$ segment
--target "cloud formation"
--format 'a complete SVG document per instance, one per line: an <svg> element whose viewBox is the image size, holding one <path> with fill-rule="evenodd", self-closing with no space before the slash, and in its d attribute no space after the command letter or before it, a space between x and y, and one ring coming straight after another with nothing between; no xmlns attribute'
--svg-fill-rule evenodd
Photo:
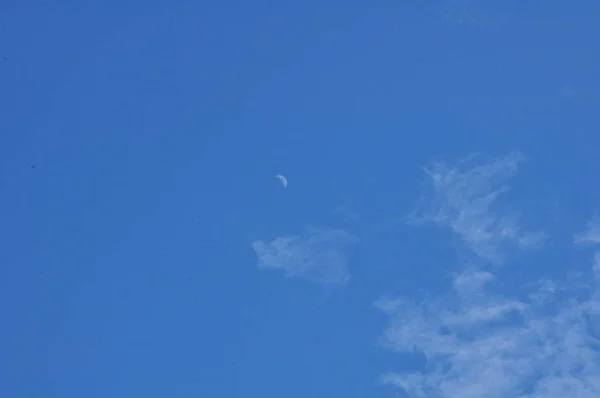
<svg viewBox="0 0 600 398"><path fill-rule="evenodd" d="M541 283L526 301L492 294L488 286L496 281L494 275L480 270L465 270L454 278L453 289L442 297L416 304L399 299L382 299L375 305L390 316L390 322L382 337L383 344L391 350L412 352L415 346L427 357L427 365L418 371L405 373L390 372L381 377L384 383L402 388L410 397L519 398L559 398L570 397L591 398L600 396L600 293L599 250L593 269L593 277L585 294L565 286L558 288L551 282Z"/></svg>
<svg viewBox="0 0 600 398"><path fill-rule="evenodd" d="M342 230L323 230L309 227L304 235L278 237L270 242L264 242L260 240L254 241L252 245L258 257L258 267L266 269L279 269L283 271L286 277L301 277L317 283L342 284L349 280L350 274L347 264L348 260L347 252L350 246L358 241L358 239Z"/></svg>
<svg viewBox="0 0 600 398"><path fill-rule="evenodd" d="M416 224L432 223L449 228L464 241L469 250L482 259L498 265L505 260L507 249L512 246L523 249L539 247L546 235L541 231L524 231L519 225L519 217L513 212L502 211L497 204L498 197L510 190L506 182L516 171L518 166L524 159L520 153L512 153L483 164L473 164L474 157L470 157L461 162L460 167L450 167L442 163L435 163L424 170L428 178L426 182L431 189L431 193L424 196L418 210L410 216L409 223Z"/></svg>
<svg viewBox="0 0 600 398"><path fill-rule="evenodd" d="M451 288L441 295L418 302L396 297L383 297L375 303L376 307L388 315L389 322L381 336L382 345L393 351L408 353L421 352L427 360L425 364L406 371L392 370L382 375L381 382L400 388L412 398L561 398L568 397L589 398L600 397L600 248L597 248L588 274L567 283L541 279L524 297L502 294L502 282L496 274L472 265L453 275ZM430 222L449 228L463 240L472 251L485 260L497 263L504 258L503 250L509 244L521 248L536 246L541 238L538 233L522 232L515 217L502 215L494 204L498 196L508 190L504 183L513 174L522 158L518 153L464 170L437 164L427 171L433 190L433 198L427 198L427 210L416 219L417 223ZM574 244L581 247L600 246L600 218L593 218L585 231L574 236Z"/></svg>

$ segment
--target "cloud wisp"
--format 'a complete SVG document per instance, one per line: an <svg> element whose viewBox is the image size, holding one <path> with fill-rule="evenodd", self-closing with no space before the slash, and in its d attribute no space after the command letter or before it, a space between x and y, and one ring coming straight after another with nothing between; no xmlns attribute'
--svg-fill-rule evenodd
<svg viewBox="0 0 600 398"><path fill-rule="evenodd" d="M358 239L342 230L327 230L312 228L308 228L304 235L284 236L278 237L270 242L266 242L259 240L253 242L252 246L258 257L258 267L265 269L278 269L283 271L286 277L301 277L317 283L338 284L346 283L350 277L348 266L348 250L350 246L356 243Z"/></svg>
<svg viewBox="0 0 600 398"><path fill-rule="evenodd" d="M544 283L525 300L506 297L492 293L489 285L495 282L495 276L485 271L469 269L455 276L452 290L442 297L417 304L398 299L381 299L375 305L390 316L390 322L382 337L382 343L391 350L411 352L415 346L428 358L424 369L408 373L390 372L381 377L384 383L400 387L411 397L445 398L450 397L479 398L557 398L570 397L591 398L600 396L600 276L599 267L600 251L597 251L591 281L585 293L549 282Z"/></svg>
<svg viewBox="0 0 600 398"><path fill-rule="evenodd" d="M451 287L443 294L418 302L396 297L381 298L374 305L388 315L389 322L381 336L381 344L392 351L409 353L420 352L426 358L425 365L406 371L392 370L381 377L382 382L402 389L410 398L430 398L561 398L568 397L591 398L600 397L600 218L593 218L584 232L574 235L574 244L579 247L597 247L588 275L565 282L541 280L523 296L519 293L503 294L500 276L484 269L486 262L467 267L454 274ZM517 153L491 162L466 169L436 165L426 171L433 187L433 196L426 200L427 209L414 219L417 223L430 222L449 228L464 241L473 252L488 262L497 263L506 258L505 252L508 244L521 248L538 247L543 234L521 231L516 218L501 214L496 199L509 189L504 182L513 175L522 157Z"/></svg>
<svg viewBox="0 0 600 398"><path fill-rule="evenodd" d="M497 203L498 198L509 190L506 182L516 171L519 165L524 159L520 153L512 153L487 163L473 164L473 156L462 161L459 167L450 167L442 163L435 163L424 170L428 178L426 182L431 188L431 194L423 196L420 208L409 216L409 223L414 224L434 223L440 226L448 227L465 243L469 250L482 259L494 264L501 264L505 259L507 249L511 246L523 249L539 247L546 236L542 231L524 231L519 225L519 217L513 212L502 212Z"/></svg>

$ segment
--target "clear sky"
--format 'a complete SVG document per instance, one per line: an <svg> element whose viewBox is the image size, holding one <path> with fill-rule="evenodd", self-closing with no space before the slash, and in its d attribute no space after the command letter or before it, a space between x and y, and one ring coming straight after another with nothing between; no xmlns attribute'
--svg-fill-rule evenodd
<svg viewBox="0 0 600 398"><path fill-rule="evenodd" d="M0 396L13 398L150 397L328 397L595 398L600 396L600 146L600 3L596 1L478 1L474 0L342 1L31 1L3 0L0 13ZM289 180L286 188L274 177L279 173Z"/></svg>

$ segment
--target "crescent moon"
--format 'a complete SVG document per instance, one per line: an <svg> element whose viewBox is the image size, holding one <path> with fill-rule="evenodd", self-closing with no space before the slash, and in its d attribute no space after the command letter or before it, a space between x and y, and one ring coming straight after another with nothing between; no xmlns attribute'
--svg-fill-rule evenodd
<svg viewBox="0 0 600 398"><path fill-rule="evenodd" d="M278 180L279 179L282 184L284 188L287 187L288 182L286 178L282 175L279 174L275 176Z"/></svg>

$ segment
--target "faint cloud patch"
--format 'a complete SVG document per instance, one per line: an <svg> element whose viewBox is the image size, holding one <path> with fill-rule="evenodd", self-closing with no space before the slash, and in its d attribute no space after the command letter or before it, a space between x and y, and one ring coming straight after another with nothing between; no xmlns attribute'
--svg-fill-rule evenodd
<svg viewBox="0 0 600 398"><path fill-rule="evenodd" d="M585 232L575 235L574 240L576 244L600 244L600 216L595 216L592 220L588 222L588 228Z"/></svg>
<svg viewBox="0 0 600 398"><path fill-rule="evenodd" d="M575 235L574 240L575 244L582 245L600 245L600 216L595 216L588 224L588 228L585 232ZM597 250L594 256L594 260L593 269L595 277L600 285L600 250ZM597 314L600 315L600 287L596 293L598 301ZM600 326L599 324L598 336L600 339ZM600 318L598 318L598 319L600 323Z"/></svg>
<svg viewBox="0 0 600 398"><path fill-rule="evenodd" d="M450 397L479 398L559 398L570 397L591 398L600 397L600 271L600 252L598 250L584 291L578 283L568 285L545 280L540 281L526 300L495 294L494 285L498 282L493 274L474 268L464 270L454 275L452 289L439 297L416 303L399 298L381 298L375 306L389 315L389 323L381 338L382 344L393 351L412 352L416 346L427 358L426 367L410 372L388 372L381 377L382 382L401 388L411 397L445 398ZM574 237L577 243L600 244L600 221L593 220L585 232Z"/></svg>
<svg viewBox="0 0 600 398"><path fill-rule="evenodd" d="M508 22L508 14L500 9L497 5L489 3L482 5L480 1L470 0L444 0L440 6L440 12L443 20L447 23L455 25L480 26L499 25Z"/></svg>
<svg viewBox="0 0 600 398"><path fill-rule="evenodd" d="M540 247L545 238L545 233L541 231L524 231L519 224L519 217L513 212L501 212L498 208L498 199L510 189L506 184L507 180L515 174L519 165L525 158L519 153L512 153L488 162L473 164L474 156L469 157L455 166L451 167L443 163L435 163L424 169L431 193L424 196L420 208L409 216L409 223L420 224L432 222L440 226L447 226L464 241L468 248L479 257L492 263L498 264L503 262L508 244L523 249Z"/></svg>
<svg viewBox="0 0 600 398"><path fill-rule="evenodd" d="M342 230L309 228L304 235L284 236L278 237L270 242L266 242L259 240L253 242L252 246L258 257L258 267L265 269L278 269L283 271L286 277L301 277L314 282L332 284L342 284L347 282L351 276L348 267L348 250L350 246L358 242L358 238Z"/></svg>

